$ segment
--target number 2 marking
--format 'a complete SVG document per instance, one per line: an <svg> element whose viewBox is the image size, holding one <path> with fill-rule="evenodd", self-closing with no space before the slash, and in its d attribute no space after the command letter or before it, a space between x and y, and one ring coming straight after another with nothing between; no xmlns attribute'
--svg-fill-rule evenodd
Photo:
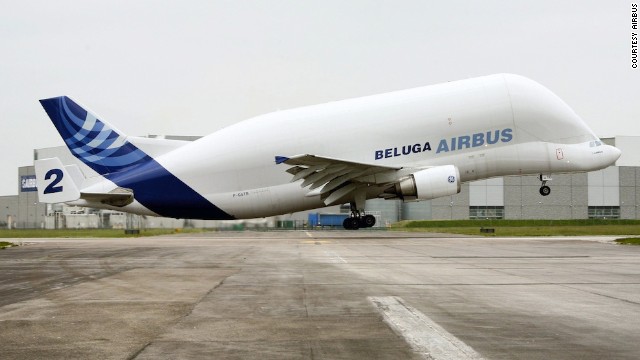
<svg viewBox="0 0 640 360"><path fill-rule="evenodd" d="M50 178L54 177L52 182L44 189L44 194L57 193L63 191L63 186L55 186L61 181L63 177L63 173L61 169L50 169L45 175L45 180L49 180Z"/></svg>

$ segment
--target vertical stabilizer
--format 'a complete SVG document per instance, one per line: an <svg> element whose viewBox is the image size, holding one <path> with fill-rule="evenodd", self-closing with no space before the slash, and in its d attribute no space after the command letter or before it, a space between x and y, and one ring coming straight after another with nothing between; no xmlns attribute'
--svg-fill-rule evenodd
<svg viewBox="0 0 640 360"><path fill-rule="evenodd" d="M71 175L58 158L48 158L50 159L36 160L34 164L35 168L39 202L48 203L56 203L74 201L80 199L80 192Z"/></svg>
<svg viewBox="0 0 640 360"><path fill-rule="evenodd" d="M97 116L88 111L66 96L40 100L40 102L73 155L82 161L96 172L102 175L119 171L126 168L148 162L152 158L127 140L126 136L109 124L97 118Z"/></svg>

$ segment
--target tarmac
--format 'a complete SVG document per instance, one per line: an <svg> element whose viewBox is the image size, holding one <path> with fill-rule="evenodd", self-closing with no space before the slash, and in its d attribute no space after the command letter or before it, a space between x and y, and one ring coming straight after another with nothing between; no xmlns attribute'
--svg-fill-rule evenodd
<svg viewBox="0 0 640 360"><path fill-rule="evenodd" d="M0 358L8 359L434 359L637 359L640 353L640 247L615 245L612 237L492 238L377 231L249 231L175 235L144 238L102 239L20 239L21 246L0 251Z"/></svg>

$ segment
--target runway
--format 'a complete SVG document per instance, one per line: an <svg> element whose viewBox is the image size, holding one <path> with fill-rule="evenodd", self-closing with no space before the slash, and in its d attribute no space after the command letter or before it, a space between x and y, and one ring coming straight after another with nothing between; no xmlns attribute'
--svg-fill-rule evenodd
<svg viewBox="0 0 640 360"><path fill-rule="evenodd" d="M636 359L640 353L640 247L614 245L608 237L556 238L484 238L378 231L307 231L259 232L245 231L121 239L19 239L25 245L0 251L0 357L4 359L67 358L136 359L462 359Z"/></svg>

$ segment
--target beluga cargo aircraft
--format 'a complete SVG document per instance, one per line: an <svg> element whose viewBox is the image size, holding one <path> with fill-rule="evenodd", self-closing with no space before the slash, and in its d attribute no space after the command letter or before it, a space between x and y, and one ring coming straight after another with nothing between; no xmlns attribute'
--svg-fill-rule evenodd
<svg viewBox="0 0 640 360"><path fill-rule="evenodd" d="M64 202L73 205L116 210L145 215L197 219L242 219L264 217L347 203L351 204L351 217L343 221L346 229L372 227L376 218L365 212L365 200L378 198L408 201L427 200L458 193L463 182L502 176L540 174L540 196L551 194L547 183L552 173L586 172L605 168L613 164L622 154L617 148L604 144L569 106L545 87L524 77L510 74L488 76L271 113L238 123L191 142L127 136L67 96L39 100L73 155L96 172L97 176L85 176L76 165L65 166L57 157L35 161L39 200L48 203Z"/></svg>

